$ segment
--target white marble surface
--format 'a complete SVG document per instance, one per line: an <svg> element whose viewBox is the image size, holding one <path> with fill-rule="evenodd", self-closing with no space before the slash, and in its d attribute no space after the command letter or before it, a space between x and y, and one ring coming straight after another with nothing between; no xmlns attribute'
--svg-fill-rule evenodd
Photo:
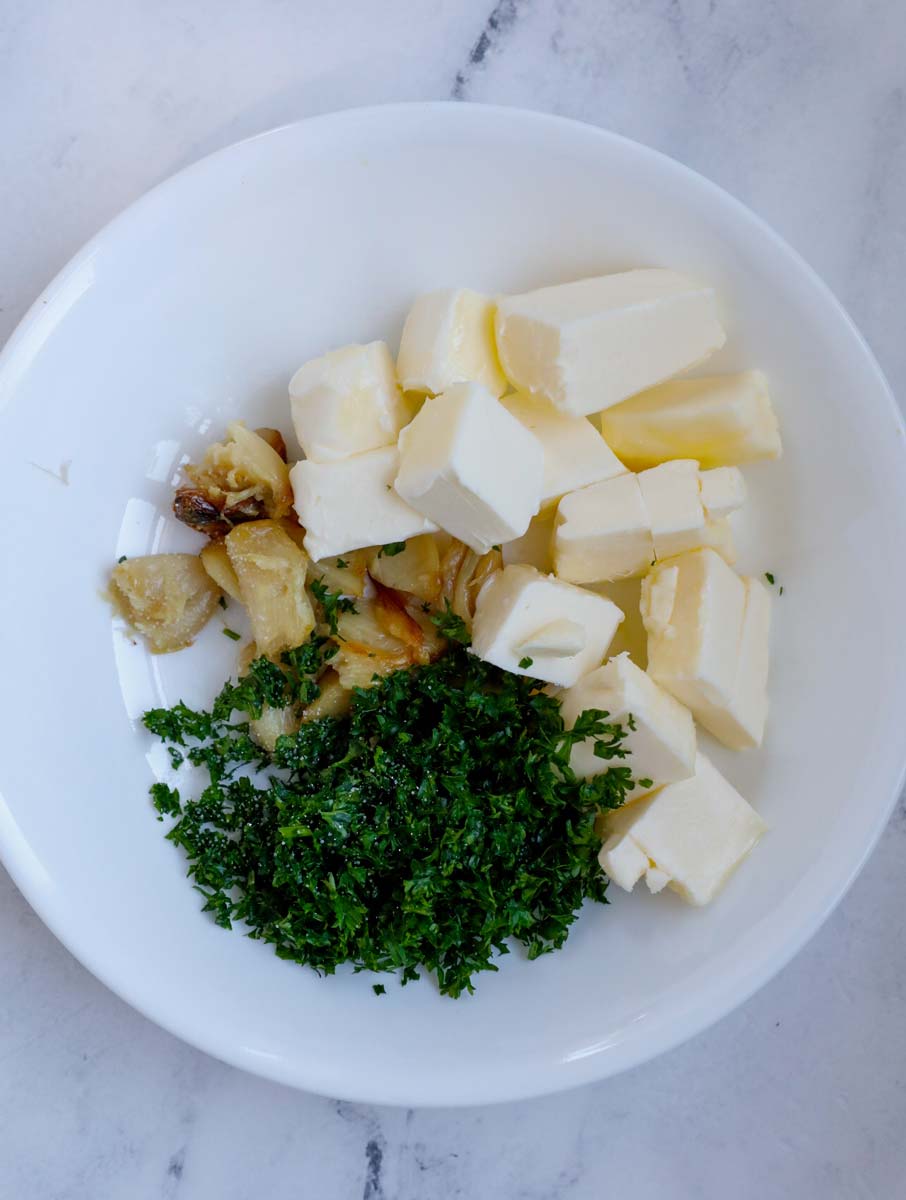
<svg viewBox="0 0 906 1200"><path fill-rule="evenodd" d="M778 228L824 274L869 338L899 395L906 394L902 283L906 270L906 77L902 66L906 8L899 0L499 0L415 0L354 0L332 5L294 0L0 0L0 342L38 291L89 235L152 184L209 151L270 126L334 108L401 99L453 97L541 108L597 122L665 150L723 184ZM65 1200L294 1198L576 1200L626 1192L639 1200L892 1197L906 1194L906 1036L906 935L902 918L902 863L906 848L906 811L902 804L874 857L838 911L794 963L744 1007L704 1035L643 1069L578 1092L523 1104L467 1111L379 1110L298 1094L229 1069L174 1040L128 1009L85 972L38 922L4 875L0 883L0 1197Z"/></svg>

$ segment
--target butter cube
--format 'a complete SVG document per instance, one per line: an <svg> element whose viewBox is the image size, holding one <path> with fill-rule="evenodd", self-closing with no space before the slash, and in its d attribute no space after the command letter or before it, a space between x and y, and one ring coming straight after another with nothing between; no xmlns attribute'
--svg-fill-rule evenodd
<svg viewBox="0 0 906 1200"><path fill-rule="evenodd" d="M713 732L726 745L734 749L741 749L760 746L763 738L768 709L767 685L769 665L771 598L767 590L759 580L748 576L745 580L746 590L746 602L740 641L735 682L731 702L724 712L719 727L715 725Z"/></svg>
<svg viewBox="0 0 906 1200"><path fill-rule="evenodd" d="M534 517L524 535L502 545L503 560L507 564L525 563L533 566L543 573L549 573L553 570L552 547L554 528L554 514L551 509Z"/></svg>
<svg viewBox="0 0 906 1200"><path fill-rule="evenodd" d="M317 462L331 462L395 443L400 430L413 415L398 387L392 358L386 343L377 341L364 345L351 345L330 352L306 363L293 374L289 387L293 425L306 457Z"/></svg>
<svg viewBox="0 0 906 1200"><path fill-rule="evenodd" d="M713 549L719 553L729 565L735 564L737 556L732 527L727 517L712 519L706 519L702 540L702 545Z"/></svg>
<svg viewBox="0 0 906 1200"><path fill-rule="evenodd" d="M600 664L623 617L619 608L608 599L541 573L528 565L512 565L506 567L489 581L479 594L472 626L472 652L482 659L512 673L525 675L565 687L575 684L581 676Z"/></svg>
<svg viewBox="0 0 906 1200"><path fill-rule="evenodd" d="M631 892L638 881L643 877L647 879L648 873L655 870L648 857L631 837L614 833L609 836L599 852L599 863L611 881L627 892Z"/></svg>
<svg viewBox="0 0 906 1200"><path fill-rule="evenodd" d="M770 598L758 580L740 578L712 549L702 548L657 565L642 583L641 613L648 635L648 672L653 678L691 710L698 721L724 744L736 750L761 744L767 708L766 692L769 648Z"/></svg>
<svg viewBox="0 0 906 1200"><path fill-rule="evenodd" d="M580 416L608 408L706 358L725 342L725 335L717 317L714 291L667 269L644 269L586 279L499 299L495 324L498 352L505 375L517 389L543 396L563 410Z"/></svg>
<svg viewBox="0 0 906 1200"><path fill-rule="evenodd" d="M692 460L676 460L642 472L637 477L653 538L655 558L664 559L702 545L705 535L705 513L701 498L698 463Z"/></svg>
<svg viewBox="0 0 906 1200"><path fill-rule="evenodd" d="M697 459L703 468L731 466L764 458L778 458L781 453L780 435L764 375L757 370L738 374L669 381L635 396L601 414L601 429L609 445L628 466L637 470L679 457Z"/></svg>
<svg viewBox="0 0 906 1200"><path fill-rule="evenodd" d="M627 474L566 494L560 501L555 521L554 561L557 574L578 583L603 582L640 575L656 560L664 560L702 546L711 546L730 562L735 561L735 549L727 515L743 504L745 492L741 474L734 468L701 472L694 460L673 460L635 475Z"/></svg>
<svg viewBox="0 0 906 1200"><path fill-rule="evenodd" d="M392 486L399 467L399 453L396 446L389 446L331 463L319 463L309 460L299 461L290 471L296 512L305 530L304 545L312 560L317 561L363 547L403 541L418 534L437 531L437 525L404 503Z"/></svg>
<svg viewBox="0 0 906 1200"><path fill-rule="evenodd" d="M598 430L588 419L561 412L545 400L522 393L517 393L504 398L502 402L509 412L538 438L544 450L544 474L541 500L542 510L555 503L566 493L626 473L626 469L610 449Z"/></svg>
<svg viewBox="0 0 906 1200"><path fill-rule="evenodd" d="M403 430L399 438L400 468L394 485L400 498L481 555L493 546L522 536L539 508L544 460L541 444L483 385L459 382L425 403L413 421Z"/></svg>
<svg viewBox="0 0 906 1200"><path fill-rule="evenodd" d="M687 709L656 683L624 653L583 677L561 696L561 712L566 728L571 729L582 712L590 708L608 712L608 721L621 725L626 736L621 746L630 753L626 760L606 760L595 756L593 739L574 745L569 763L578 776L588 778L616 766L628 766L636 783L629 797L633 800L666 783L690 777L694 772L696 740L693 718ZM641 780L651 781L648 787L641 785Z"/></svg>
<svg viewBox="0 0 906 1200"><path fill-rule="evenodd" d="M700 471L700 493L701 503L709 520L721 520L744 505L746 497L745 483L741 472L735 467L723 467Z"/></svg>
<svg viewBox="0 0 906 1200"><path fill-rule="evenodd" d="M598 856L602 867L613 881L629 892L644 874L653 892L666 885L692 905L701 906L710 902L766 830L764 821L701 752L697 752L694 777L663 786L648 797L607 814L605 828L609 835Z"/></svg>
<svg viewBox="0 0 906 1200"><path fill-rule="evenodd" d="M409 313L403 329L397 365L399 379L403 389L434 395L446 390L451 384L469 381L480 383L497 398L507 390L507 384L498 360L494 337L494 303L490 298L469 289L444 289L418 296Z"/></svg>
<svg viewBox="0 0 906 1200"><path fill-rule="evenodd" d="M656 556L649 518L636 475L626 473L568 494L561 499L556 513L553 552L556 575L575 583L601 582L639 574L646 571Z"/></svg>

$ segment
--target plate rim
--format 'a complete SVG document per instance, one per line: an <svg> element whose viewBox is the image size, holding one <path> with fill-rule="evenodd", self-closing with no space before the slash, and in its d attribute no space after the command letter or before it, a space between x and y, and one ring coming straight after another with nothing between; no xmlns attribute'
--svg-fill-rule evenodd
<svg viewBox="0 0 906 1200"><path fill-rule="evenodd" d="M54 906L27 841L21 836L0 792L0 861L31 908L62 945L106 987L143 1016L182 1041L233 1067L309 1092L357 1102L428 1107L465 1107L553 1094L621 1073L673 1049L727 1016L788 965L842 901L873 852L899 800L906 778L906 745L890 793L848 871L822 893L779 952L764 953L752 967L740 966L705 998L686 1005L632 1053L620 1060L593 1050L581 1057L538 1065L529 1074L509 1083L502 1079L478 1081L471 1096L445 1094L425 1083L382 1081L382 1085L335 1086L287 1059L263 1059L245 1046L223 1046L195 1020L160 1011L160 1005L147 1001L84 943L77 930L65 927L62 903ZM313 124L323 126L416 113L470 121L487 114L536 125L568 130L604 143L621 145L694 183L768 239L822 297L845 326L886 403L889 415L906 441L906 419L870 346L836 295L804 257L756 213L721 186L671 156L637 140L586 121L515 106L439 100L355 106L290 121L216 149L161 180L109 220L58 271L26 311L0 351L0 412L14 399L17 377L24 372L67 309L66 285L112 236L142 218L144 211L194 175L201 175L222 159L242 153L243 148Z"/></svg>

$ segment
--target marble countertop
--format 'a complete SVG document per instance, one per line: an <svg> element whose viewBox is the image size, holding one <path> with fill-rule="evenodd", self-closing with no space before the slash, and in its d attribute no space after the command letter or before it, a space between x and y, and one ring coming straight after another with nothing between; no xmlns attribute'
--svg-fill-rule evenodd
<svg viewBox="0 0 906 1200"><path fill-rule="evenodd" d="M490 101L542 109L593 121L664 150L722 184L773 224L824 275L868 338L899 395L906 395L902 294L906 265L906 82L902 64L906 8L895 0L527 0L358 0L326 7L311 0L75 0L0 0L0 343L50 277L97 228L154 183L215 148L272 126L335 108L404 99ZM902 914L902 864L906 851L906 808L901 804L879 847L843 904L797 959L746 1005L694 1041L631 1073L572 1093L520 1104L460 1111L407 1111L346 1104L291 1091L235 1071L178 1042L126 1007L70 958L0 872L0 1196L35 1200L318 1198L368 1200L579 1200L627 1191L637 1200L892 1197L906 1193L906 1037L906 934Z"/></svg>

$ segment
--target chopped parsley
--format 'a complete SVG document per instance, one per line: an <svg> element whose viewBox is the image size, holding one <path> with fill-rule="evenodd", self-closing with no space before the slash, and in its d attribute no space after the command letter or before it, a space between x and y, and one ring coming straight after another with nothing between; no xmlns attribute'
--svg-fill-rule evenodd
<svg viewBox="0 0 906 1200"><path fill-rule="evenodd" d="M562 946L585 899L605 903L607 882L597 861L596 813L619 806L633 787L621 728L596 709L583 712L572 730L564 730L558 702L530 679L501 671L456 646L435 664L397 672L354 694L350 716L304 723L296 733L279 739L272 758L250 739L248 719L260 715L264 704L285 703L335 650L325 638L318 638L284 655L281 667L259 658L237 682L226 684L208 712L197 712L182 704L145 713L145 727L206 771L210 782L191 800L161 782L150 789L158 816L176 818L166 837L183 850L205 910L225 929L238 922L250 936L272 944L278 955L330 975L344 962L359 970L396 973L404 984L432 971L443 995L473 991L476 972L498 969L494 961L515 938L532 958ZM569 764L572 744L589 737L611 768L588 780L577 779Z"/></svg>
<svg viewBox="0 0 906 1200"><path fill-rule="evenodd" d="M224 626L222 630L223 634L232 640L237 641L241 640L241 635L233 629Z"/></svg>
<svg viewBox="0 0 906 1200"><path fill-rule="evenodd" d="M775 583L775 577L773 573L769 572L765 572L765 578L769 584L773 586Z"/></svg>
<svg viewBox="0 0 906 1200"><path fill-rule="evenodd" d="M348 562L343 559L339 557L336 560L335 564L338 569L348 569Z"/></svg>
<svg viewBox="0 0 906 1200"><path fill-rule="evenodd" d="M313 580L310 585L312 593L323 609L324 619L328 626L331 635L336 636L338 632L338 618L341 613L347 612L354 613L358 611L355 606L354 600L339 593L331 592L321 580Z"/></svg>
<svg viewBox="0 0 906 1200"><path fill-rule="evenodd" d="M397 556L405 550L407 545L406 541L399 541L397 542L389 543L382 546L378 553L379 558L383 556L390 557Z"/></svg>
<svg viewBox="0 0 906 1200"><path fill-rule="evenodd" d="M441 613L433 613L430 618L441 634L449 640L458 642L468 646L471 642L471 635L465 621L453 611L449 600L445 598L445 611Z"/></svg>
<svg viewBox="0 0 906 1200"><path fill-rule="evenodd" d="M150 792L154 806L158 813L158 819L162 821L165 816L177 816L180 811L180 798L178 790L171 788L162 782L152 785Z"/></svg>
<svg viewBox="0 0 906 1200"><path fill-rule="evenodd" d="M226 610L227 606L227 602L225 596L221 595L218 600L218 603L222 609Z"/></svg>
<svg viewBox="0 0 906 1200"><path fill-rule="evenodd" d="M117 560L117 563L120 564L128 560L126 555L121 555Z"/></svg>
<svg viewBox="0 0 906 1200"><path fill-rule="evenodd" d="M376 996L386 994L386 988L384 984L375 984L371 986L373 991Z"/></svg>
<svg viewBox="0 0 906 1200"><path fill-rule="evenodd" d="M519 668L523 670L529 669L533 664L533 658L526 656L521 659L518 664Z"/></svg>

